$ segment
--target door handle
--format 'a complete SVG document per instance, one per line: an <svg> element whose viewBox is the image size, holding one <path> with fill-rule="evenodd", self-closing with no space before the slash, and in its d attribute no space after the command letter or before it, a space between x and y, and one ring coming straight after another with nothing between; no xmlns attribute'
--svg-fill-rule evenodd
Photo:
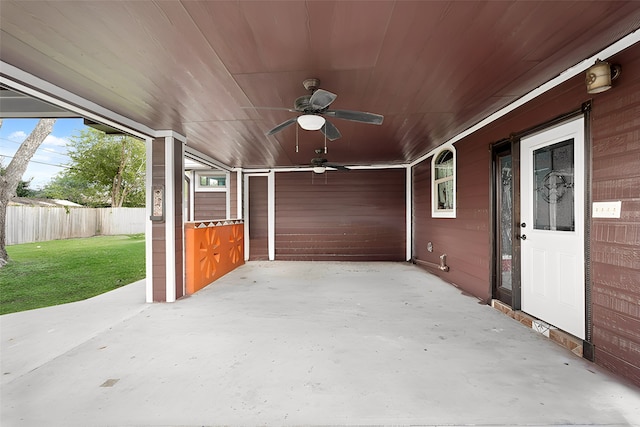
<svg viewBox="0 0 640 427"><path fill-rule="evenodd" d="M527 236L526 238L526 235L522 234L524 235L516 235L516 239L526 240Z"/></svg>

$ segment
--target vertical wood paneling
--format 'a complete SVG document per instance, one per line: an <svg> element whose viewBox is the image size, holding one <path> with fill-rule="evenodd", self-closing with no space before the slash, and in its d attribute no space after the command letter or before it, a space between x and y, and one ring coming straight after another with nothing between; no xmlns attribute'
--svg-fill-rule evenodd
<svg viewBox="0 0 640 427"><path fill-rule="evenodd" d="M309 172L276 173L276 259L280 260L401 261L405 259L405 169L390 169L386 170L354 170L346 172L330 172L320 175Z"/></svg>
<svg viewBox="0 0 640 427"><path fill-rule="evenodd" d="M6 244L10 245L43 241L73 238L91 237L98 235L111 235L145 233L146 208L73 208L29 206L7 206L6 235Z"/></svg>

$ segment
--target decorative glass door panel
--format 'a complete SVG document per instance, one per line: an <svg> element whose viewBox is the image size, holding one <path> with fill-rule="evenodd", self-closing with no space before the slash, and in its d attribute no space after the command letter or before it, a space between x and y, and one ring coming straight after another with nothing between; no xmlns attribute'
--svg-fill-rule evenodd
<svg viewBox="0 0 640 427"><path fill-rule="evenodd" d="M565 231L575 231L574 161L574 140L570 139L533 151L534 171L534 182L535 190L533 202L534 228L540 230Z"/></svg>
<svg viewBox="0 0 640 427"><path fill-rule="evenodd" d="M512 241L513 235L512 231L513 215L512 192L513 185L512 174L512 156L509 154L497 158L499 174L499 190L498 199L499 221L498 230L500 242L499 243L499 253L500 259L498 284L499 288L503 288L512 291Z"/></svg>

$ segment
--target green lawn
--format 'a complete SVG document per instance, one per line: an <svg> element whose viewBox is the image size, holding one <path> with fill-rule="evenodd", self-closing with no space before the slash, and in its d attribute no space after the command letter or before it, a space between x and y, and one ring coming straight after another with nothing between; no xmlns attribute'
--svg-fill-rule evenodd
<svg viewBox="0 0 640 427"><path fill-rule="evenodd" d="M145 278L145 251L144 234L127 236L106 236L78 239L61 240L6 246L10 260L6 266L0 269L0 314L4 314L76 301L89 298L139 280Z"/></svg>

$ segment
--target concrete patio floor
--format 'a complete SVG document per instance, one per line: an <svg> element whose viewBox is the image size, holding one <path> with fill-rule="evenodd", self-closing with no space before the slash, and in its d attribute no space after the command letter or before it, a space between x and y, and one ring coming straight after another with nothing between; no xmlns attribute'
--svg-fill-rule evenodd
<svg viewBox="0 0 640 427"><path fill-rule="evenodd" d="M86 301L0 317L2 369L0 425L5 426L151 426L282 425L598 425L607 426L640 425L640 390L569 351L417 267L403 263L249 262L193 296L172 304L144 304L144 281Z"/></svg>

